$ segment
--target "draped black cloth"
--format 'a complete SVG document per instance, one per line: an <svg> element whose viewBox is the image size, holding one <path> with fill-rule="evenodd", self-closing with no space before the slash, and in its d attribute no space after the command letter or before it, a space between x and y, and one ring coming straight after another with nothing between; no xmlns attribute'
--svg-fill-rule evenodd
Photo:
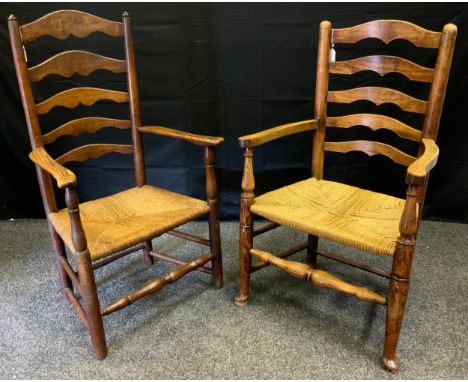
<svg viewBox="0 0 468 382"><path fill-rule="evenodd" d="M124 10L128 11L132 18L143 124L160 125L200 134L224 136L226 142L217 150L218 186L222 218L237 218L243 157L237 142L237 137L281 124L313 118L313 109L318 31L319 21L327 19L338 29L377 19L402 19L439 32L445 23L453 22L459 30L438 138L441 153L438 164L431 174L425 210L426 217L468 221L468 5L459 3L364 3L360 4L316 3L215 4L119 3L47 3L27 4L1 3L0 8L0 218L40 217L44 215L34 168L28 157L30 146L13 63L7 28L7 15L14 13L22 25L52 11L62 9L77 9L117 21ZM144 135L148 183L204 199L203 149L175 139ZM310 176L311 134L304 133L272 142L254 150L257 194ZM324 178L403 197L405 168L382 156L369 157L362 153L338 154L326 153ZM109 154L101 158L70 165L78 177L78 190L81 201L111 194L134 185L132 155ZM25 46L30 66L34 65L59 52L68 49L83 49L117 58L124 58L122 40L94 33L85 39L71 38L62 41L47 36ZM435 53L398 39L388 44L369 38L354 45L335 45L337 61L370 54L392 54L404 57L426 66L435 66ZM92 86L125 90L125 76L97 70L87 77L77 75L67 78L51 75L33 87L37 102L73 86ZM331 76L330 89L344 89L360 86L388 86L420 98L427 98L429 86L409 80L401 74L393 73L384 76L368 71L349 76ZM128 105L100 102L92 106L73 109L56 108L40 119L44 133L71 119L83 116L104 116L128 119ZM416 154L417 144L396 136L393 132L358 127L351 129L327 129L327 140L369 139L389 143L411 154ZM97 133L59 139L47 148L56 156L78 145L88 143L130 143L130 131L105 128ZM363 112L374 112L395 117L420 130L423 120L419 115L402 112L396 105L386 104L377 107L370 102L361 101L348 105L329 104L329 115ZM59 193L59 205L64 205Z"/></svg>

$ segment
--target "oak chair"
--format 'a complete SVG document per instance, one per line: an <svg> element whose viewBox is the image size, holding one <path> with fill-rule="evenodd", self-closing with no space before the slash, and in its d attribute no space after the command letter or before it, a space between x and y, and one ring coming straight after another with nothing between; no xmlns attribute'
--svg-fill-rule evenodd
<svg viewBox="0 0 468 382"><path fill-rule="evenodd" d="M191 271L197 270L211 275L214 286L221 289L223 281L216 179L214 169L214 148L222 142L224 138L196 135L158 126L141 126L132 32L129 15L125 12L120 23L75 10L63 10L50 13L30 23L20 26L14 15L9 17L9 30L15 66L32 148L30 159L35 163L41 192L57 262L58 271L65 299L70 303L88 330L96 358L103 359L108 355L102 317L117 311L150 294L157 292L167 285L175 282ZM148 185L146 180L142 133L154 134L184 140L204 148L207 202ZM75 174L64 166L65 163L99 157L110 152L133 153L135 187L113 195L80 204L76 190L77 180ZM141 288L130 293L101 309L93 271L141 248L145 265L152 265L154 257L179 265L163 276L152 279ZM64 51L33 67L28 67L25 43L32 43L41 36L48 35L62 40L71 35L83 38L94 32L101 32L112 37L123 37L125 60L116 59L81 50ZM51 74L69 77L76 73L85 76L98 69L127 74L128 91L119 91L90 87L73 88L59 93L39 103L35 102L32 85ZM128 120L94 117L75 119L63 124L46 134L42 133L39 118L57 106L74 108L80 104L90 106L100 100L107 100L119 103L129 102L130 114ZM89 144L74 149L53 160L44 147L62 136L96 132L106 126L131 130L132 144ZM165 233L209 247L209 253L188 262L153 251L151 239L159 236ZM209 240L176 230L178 226L208 214ZM65 190L66 208L58 211L51 177L55 178L58 188ZM72 253L76 267L75 271L67 258L64 243ZM204 266L211 261L211 267Z"/></svg>
<svg viewBox="0 0 468 382"><path fill-rule="evenodd" d="M400 364L396 351L408 291L412 260L430 170L435 166L439 151L435 142L437 134L457 30L454 24L446 24L441 32L434 32L404 21L392 20L378 20L348 28L334 29L329 21L320 23L315 102L314 107L315 119L283 125L239 138L240 146L245 149L240 214L239 254L240 258L240 289L234 301L240 307L247 305L251 273L271 264L275 265L297 278L351 295L362 300L387 306L384 352L382 358L384 367L391 371L399 370ZM253 148L278 138L306 131L312 131L312 178L254 197ZM324 150L342 153L361 151L371 156L378 154L387 156L397 163L407 167L406 176L407 189L406 200L323 179ZM376 55L335 62L333 44L353 44L365 38L376 38L388 43L396 39L406 39L416 47L438 49L436 64L434 69L421 66L403 58L385 55ZM431 83L428 101L415 98L393 89L382 87L360 87L348 90L332 91L328 90L330 73L349 75L364 70L371 70L382 75L398 71L410 80ZM325 127L345 129L363 125L373 130L389 129L400 137L419 143L418 156L412 156L388 144L365 140L338 142L325 142ZM353 114L342 116L327 116L327 102L348 104L358 100L368 100L377 105L388 102L398 105L403 111L424 114L423 130L415 129L394 118L377 114ZM383 296L363 287L349 284L317 267L317 255L321 255L376 274L389 280L387 295ZM276 228L281 224L308 234L307 241L275 256L269 253L253 247L253 237ZM319 237L377 254L393 256L391 272L379 270L362 263L318 250ZM289 261L284 258L307 248L307 263ZM267 219L272 223L253 230L254 214ZM252 265L252 257L260 261Z"/></svg>

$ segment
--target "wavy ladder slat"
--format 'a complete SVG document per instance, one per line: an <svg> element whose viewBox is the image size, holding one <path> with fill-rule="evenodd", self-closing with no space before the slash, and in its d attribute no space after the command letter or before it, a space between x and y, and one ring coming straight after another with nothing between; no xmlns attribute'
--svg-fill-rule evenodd
<svg viewBox="0 0 468 382"><path fill-rule="evenodd" d="M396 56L374 55L361 57L351 60L330 62L329 67L330 73L337 74L353 74L362 71L368 70L376 72L382 76L390 73L397 72L403 74L410 80L422 82L431 83L433 79L434 71L433 69L421 66L411 61Z"/></svg>
<svg viewBox="0 0 468 382"><path fill-rule="evenodd" d="M347 28L333 29L333 43L355 43L366 38L376 38L381 40L387 44L392 41L398 39L403 39L409 41L417 47L426 48L439 48L441 37L441 33L428 30L408 22L399 20L376 20Z"/></svg>
<svg viewBox="0 0 468 382"><path fill-rule="evenodd" d="M82 75L88 75L94 71L99 69L106 70L116 73L121 73L126 72L126 61L104 56L86 51L78 50L71 50L57 54L41 63L28 69L31 82L38 82L48 75L53 74L69 77L76 73Z"/></svg>
<svg viewBox="0 0 468 382"><path fill-rule="evenodd" d="M83 38L94 32L101 32L113 37L123 36L123 23L109 20L84 12L73 10L60 10L48 14L30 23L24 25L20 27L21 36L23 42L31 42L44 35L49 35L58 39L64 39L71 35L81 38Z"/></svg>
<svg viewBox="0 0 468 382"><path fill-rule="evenodd" d="M119 103L128 102L129 97L127 92L117 91L105 89L88 87L83 87L79 88L72 88L57 94L38 104L36 104L36 110L39 115L46 114L54 107L61 106L69 108L73 108L81 104L88 106L92 105L100 100L110 100Z"/></svg>
<svg viewBox="0 0 468 382"><path fill-rule="evenodd" d="M374 141L360 140L354 140L356 141L333 142L324 142L324 150L328 151L344 153L351 151L361 151L370 156L380 154L388 157L398 164L409 166L416 160L416 158L397 149L390 145Z"/></svg>
<svg viewBox="0 0 468 382"><path fill-rule="evenodd" d="M57 163L63 164L72 161L84 161L90 158L96 158L104 155L108 153L114 152L123 154L127 154L133 151L132 145L112 144L89 144L74 149L64 154L56 159Z"/></svg>
<svg viewBox="0 0 468 382"><path fill-rule="evenodd" d="M410 96L397 90L381 87L361 87L339 91L328 91L327 102L346 103L351 103L360 100L367 100L372 102L378 106L385 103L392 103L400 107L402 110L415 113L424 114L427 108L427 102Z"/></svg>
<svg viewBox="0 0 468 382"><path fill-rule="evenodd" d="M282 269L298 279L305 280L313 284L323 287L333 289L346 294L351 295L361 300L381 304L386 304L386 298L366 288L357 286L347 283L332 275L324 271L315 269L306 264L298 262L290 261L278 258L270 253L255 249L251 249L250 254L264 262L274 265Z"/></svg>
<svg viewBox="0 0 468 382"><path fill-rule="evenodd" d="M131 120L124 120L107 118L97 117L87 117L83 118L77 119L68 122L58 127L52 131L42 136L42 140L45 145L53 142L62 135L78 136L84 132L93 133L105 127L113 127L121 129L127 129L131 128Z"/></svg>
<svg viewBox="0 0 468 382"><path fill-rule="evenodd" d="M361 114L354 114L343 116L333 117L327 116L326 121L326 126L340 128L349 128L355 126L366 126L374 131L380 129L387 129L392 131L401 137L415 141L420 143L422 136L422 132L403 123L396 119L387 116L376 114L369 114L363 113Z"/></svg>

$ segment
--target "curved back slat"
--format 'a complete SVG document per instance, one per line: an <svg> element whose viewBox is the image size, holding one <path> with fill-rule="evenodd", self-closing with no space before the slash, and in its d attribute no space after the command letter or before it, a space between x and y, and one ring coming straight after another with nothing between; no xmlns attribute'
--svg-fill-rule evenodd
<svg viewBox="0 0 468 382"><path fill-rule="evenodd" d="M351 60L331 62L329 68L330 73L339 74L353 74L361 71L370 70L376 72L382 76L389 73L396 72L401 73L411 80L429 83L431 83L433 79L433 69L421 66L410 61L396 56L372 55Z"/></svg>
<svg viewBox="0 0 468 382"><path fill-rule="evenodd" d="M88 106L92 105L100 100L110 100L118 103L127 102L128 100L128 93L126 92L96 88L86 87L79 88L74 88L61 92L38 104L36 104L36 110L38 115L47 114L53 107L61 106L69 108L73 108L81 104Z"/></svg>
<svg viewBox="0 0 468 382"><path fill-rule="evenodd" d="M101 32L114 37L118 37L123 35L123 24L120 22L113 21L98 17L84 12L73 10L62 10L50 13L28 24L21 26L20 29L23 42L31 42L44 35L49 35L58 39L66 39L70 34L80 38L83 38L94 32Z"/></svg>
<svg viewBox="0 0 468 382"><path fill-rule="evenodd" d="M53 74L57 74L65 77L69 77L76 73L86 76L96 70L101 69L110 71L116 73L126 72L126 61L103 56L86 51L76 50L70 50L58 54L35 66L28 69L31 82L38 82L48 75Z"/></svg>
<svg viewBox="0 0 468 382"><path fill-rule="evenodd" d="M381 87L361 87L352 89L340 91L328 91L327 102L346 103L351 103L360 100L367 100L372 102L378 106L384 103L392 103L398 105L402 110L417 113L424 114L427 107L427 102L410 96L397 90Z"/></svg>
<svg viewBox="0 0 468 382"><path fill-rule="evenodd" d="M344 153L351 151L361 151L370 156L378 154L387 156L395 162L402 165L407 166L411 165L416 159L416 158L405 153L397 149L390 145L381 143L380 142L361 140L354 140L356 141L333 142L324 142L324 151L330 151Z"/></svg>
<svg viewBox="0 0 468 382"><path fill-rule="evenodd" d="M58 127L52 131L42 136L42 140L45 145L53 142L61 136L65 135L78 136L84 132L93 133L105 127L115 127L121 129L127 129L131 128L131 120L123 120L106 118L96 117L87 117L70 121Z"/></svg>
<svg viewBox="0 0 468 382"><path fill-rule="evenodd" d="M441 33L428 30L408 22L400 20L376 20L348 28L334 29L332 43L355 43L366 38L377 38L388 44L390 42L397 39L403 39L409 41L417 47L426 48L439 48L441 37Z"/></svg>
<svg viewBox="0 0 468 382"><path fill-rule="evenodd" d="M368 127L374 131L380 129L387 129L393 131L400 137L419 142L421 141L422 135L421 131L413 128L393 118L387 116L376 114L367 114L363 113L361 114L354 114L343 116L333 117L327 116L326 121L326 125L329 127L344 128L349 128L355 126L364 126Z"/></svg>
<svg viewBox="0 0 468 382"><path fill-rule="evenodd" d="M57 163L62 164L73 161L84 161L90 158L97 158L102 156L108 153L114 152L124 154L132 153L133 149L132 145L112 144L90 144L88 145L82 146L72 150L64 154L56 159Z"/></svg>

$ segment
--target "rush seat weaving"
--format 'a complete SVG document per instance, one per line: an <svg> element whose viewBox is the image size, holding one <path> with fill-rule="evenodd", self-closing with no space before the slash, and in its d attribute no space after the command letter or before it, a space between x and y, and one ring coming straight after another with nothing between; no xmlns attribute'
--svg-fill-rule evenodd
<svg viewBox="0 0 468 382"><path fill-rule="evenodd" d="M92 261L97 260L157 236L182 224L206 214L210 211L207 202L151 186L146 185L140 188L134 188L103 198L80 204L80 214L83 227L88 243L88 248ZM72 241L70 219L66 208L48 215L55 229L63 239L70 250L75 253Z"/></svg>
<svg viewBox="0 0 468 382"><path fill-rule="evenodd" d="M343 184L312 178L272 191L255 198L251 211L274 222L311 234L364 250L392 256L394 252L399 232L399 224L403 209L405 200Z"/></svg>

